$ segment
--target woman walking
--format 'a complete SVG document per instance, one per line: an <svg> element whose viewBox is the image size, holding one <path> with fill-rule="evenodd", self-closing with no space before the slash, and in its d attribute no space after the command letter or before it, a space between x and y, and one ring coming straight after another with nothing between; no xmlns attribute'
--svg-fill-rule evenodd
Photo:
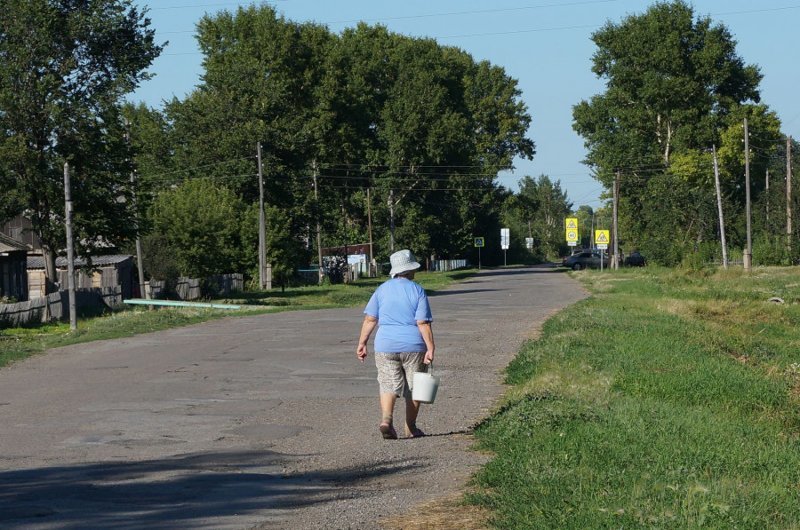
<svg viewBox="0 0 800 530"><path fill-rule="evenodd" d="M410 437L420 437L425 435L416 425L420 402L414 401L411 395L414 372L426 372L429 364L433 361L435 348L432 330L432 317L428 299L423 288L413 280L415 272L420 266L411 250L403 249L390 256L391 268L390 279L379 286L373 294L364 311L364 317L357 349L357 357L363 362L367 355L367 343L374 329L379 327L374 342L375 358L380 389L380 404L382 417L379 429L384 439L397 439L397 433L393 424L393 413L396 399L401 396L405 398L405 436Z"/></svg>

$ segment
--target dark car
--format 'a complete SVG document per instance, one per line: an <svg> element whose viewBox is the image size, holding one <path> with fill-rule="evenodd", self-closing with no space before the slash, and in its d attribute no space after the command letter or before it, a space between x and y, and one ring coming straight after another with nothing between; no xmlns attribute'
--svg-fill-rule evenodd
<svg viewBox="0 0 800 530"><path fill-rule="evenodd" d="M598 251L584 251L565 258L562 262L562 266L576 270L581 270L587 268L601 268L601 253ZM603 254L602 257L604 267L608 266L609 262L607 255Z"/></svg>
<svg viewBox="0 0 800 530"><path fill-rule="evenodd" d="M625 266L638 267L642 267L646 265L646 261L645 257L641 255L638 251L633 251L630 255L625 258L624 263Z"/></svg>

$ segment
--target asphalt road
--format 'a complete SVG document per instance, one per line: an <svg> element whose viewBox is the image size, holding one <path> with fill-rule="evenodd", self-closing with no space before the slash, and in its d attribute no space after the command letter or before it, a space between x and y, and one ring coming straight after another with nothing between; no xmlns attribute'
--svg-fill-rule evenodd
<svg viewBox="0 0 800 530"><path fill-rule="evenodd" d="M63 347L0 370L0 529L257 528L377 528L390 516L413 514L419 504L458 491L486 457L470 450L472 428L490 409L502 392L500 371L550 314L586 296L578 283L549 267L487 271L431 296L437 354L435 370L443 378L435 405L423 406L418 425L432 436L412 440L382 441L377 429L380 418L372 350L366 364L357 362L355 348L362 316L361 308L293 312L227 319L124 339ZM395 419L402 421L402 403L398 403Z"/></svg>

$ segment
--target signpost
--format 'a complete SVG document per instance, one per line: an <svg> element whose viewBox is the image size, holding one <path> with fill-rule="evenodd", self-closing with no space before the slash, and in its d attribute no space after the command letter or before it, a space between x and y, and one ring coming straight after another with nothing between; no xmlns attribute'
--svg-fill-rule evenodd
<svg viewBox="0 0 800 530"><path fill-rule="evenodd" d="M501 247L504 251L504 266L508 265L507 264L507 252L506 252L509 247L510 241L510 229L506 228L501 228Z"/></svg>
<svg viewBox="0 0 800 530"><path fill-rule="evenodd" d="M568 245L572 247L576 246L579 239L578 234L578 218L566 218L565 220L566 240Z"/></svg>
<svg viewBox="0 0 800 530"><path fill-rule="evenodd" d="M599 230L595 230L595 243L597 248L601 251L600 256L601 272L603 269L603 251L607 249L610 239L610 230Z"/></svg>
<svg viewBox="0 0 800 530"><path fill-rule="evenodd" d="M479 271L481 268L481 248L485 246L485 242L484 237L475 237L474 240L474 245L478 250L478 265Z"/></svg>

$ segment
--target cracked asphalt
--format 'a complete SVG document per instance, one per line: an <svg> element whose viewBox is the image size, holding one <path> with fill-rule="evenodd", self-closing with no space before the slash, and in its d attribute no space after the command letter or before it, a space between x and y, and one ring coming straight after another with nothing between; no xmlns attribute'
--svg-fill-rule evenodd
<svg viewBox="0 0 800 530"><path fill-rule="evenodd" d="M372 350L364 365L354 356L363 308L291 312L225 319L122 339L87 343L53 350L0 370L0 527L8 529L119 529L380 528L387 517L413 513L420 504L459 492L488 456L470 450L472 427L489 413L503 391L501 370L550 315L587 295L574 279L549 267L488 270L431 296L437 354L435 368L442 381L435 405L423 406L418 425L430 435L422 439L385 441L378 435L379 412ZM395 413L402 420L402 401Z"/></svg>

